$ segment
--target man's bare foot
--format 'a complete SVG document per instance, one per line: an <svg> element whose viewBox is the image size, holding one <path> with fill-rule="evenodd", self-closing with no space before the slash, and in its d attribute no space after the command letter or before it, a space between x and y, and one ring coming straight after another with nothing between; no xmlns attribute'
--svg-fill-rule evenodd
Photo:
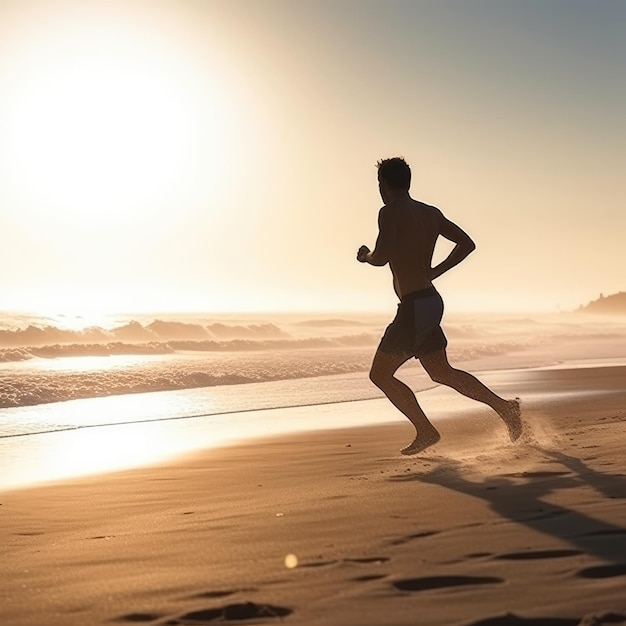
<svg viewBox="0 0 626 626"><path fill-rule="evenodd" d="M515 441L522 435L523 424L521 418L521 407L519 398L515 398L514 400L505 401L506 405L502 410L498 412L500 416L507 426L511 442Z"/></svg>
<svg viewBox="0 0 626 626"><path fill-rule="evenodd" d="M412 443L401 450L401 454L406 455L415 455L425 450L439 441L441 437L438 431L434 428L421 436L418 434Z"/></svg>

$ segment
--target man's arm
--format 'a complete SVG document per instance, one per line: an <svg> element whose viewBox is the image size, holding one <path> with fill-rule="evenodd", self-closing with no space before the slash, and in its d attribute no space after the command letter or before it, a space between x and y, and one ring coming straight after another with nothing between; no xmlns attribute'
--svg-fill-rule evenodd
<svg viewBox="0 0 626 626"><path fill-rule="evenodd" d="M364 263L366 262L375 266L383 266L388 263L393 242L393 225L388 208L385 206L379 211L378 222L379 231L374 250L370 252L368 246L361 246L357 255L357 260Z"/></svg>
<svg viewBox="0 0 626 626"><path fill-rule="evenodd" d="M455 243L456 245L447 257L439 264L431 270L431 280L434 280L461 262L477 247L468 234L457 225L441 215L441 221L439 234L445 238Z"/></svg>

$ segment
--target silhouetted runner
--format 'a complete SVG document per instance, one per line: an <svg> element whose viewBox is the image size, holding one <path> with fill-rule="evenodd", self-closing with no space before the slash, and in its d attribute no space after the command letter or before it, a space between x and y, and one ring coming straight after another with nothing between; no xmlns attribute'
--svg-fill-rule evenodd
<svg viewBox="0 0 626 626"><path fill-rule="evenodd" d="M380 194L385 205L381 208L378 218L379 232L373 252L365 244L358 249L357 261L383 267L388 262L392 273L394 289L400 301L396 316L383 335L371 365L370 379L411 422L417 430L415 440L400 452L406 455L417 454L440 440L440 434L427 418L411 389L393 375L411 357L417 358L433 381L449 386L466 396L489 405L497 412L508 428L510 438L513 442L521 435L522 427L519 399L505 400L494 393L470 373L453 368L449 363L446 352L447 340L440 326L443 313L443 300L431 282L464 260L475 248L474 242L460 227L449 220L437 208L412 199L409 193L412 172L404 159L396 157L377 162ZM435 243L440 235L456 244L448 256L435 267L431 266Z"/></svg>

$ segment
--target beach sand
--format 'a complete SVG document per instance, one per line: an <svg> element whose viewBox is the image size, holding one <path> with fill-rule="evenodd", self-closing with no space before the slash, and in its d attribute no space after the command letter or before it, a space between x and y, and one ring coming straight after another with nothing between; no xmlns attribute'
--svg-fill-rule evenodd
<svg viewBox="0 0 626 626"><path fill-rule="evenodd" d="M477 403L459 419L439 419L442 442L419 457L404 458L397 453L413 436L406 423L301 433L191 454L163 464L6 492L0 498L0 623L12 626L85 626L93 624L137 624L170 625L226 623L328 625L538 625L549 626L626 624L626 367L581 367L518 372L506 386L505 396L520 395L527 429L522 441L511 444L500 421ZM306 409L340 414L350 406L340 404ZM372 412L394 410L384 402L361 403Z"/></svg>

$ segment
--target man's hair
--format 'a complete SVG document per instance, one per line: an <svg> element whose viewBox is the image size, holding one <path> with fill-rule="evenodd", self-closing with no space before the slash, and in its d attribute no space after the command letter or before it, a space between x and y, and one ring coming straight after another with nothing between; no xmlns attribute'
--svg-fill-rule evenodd
<svg viewBox="0 0 626 626"><path fill-rule="evenodd" d="M395 158L384 159L377 162L378 174L379 181L384 181L392 188L396 189L409 190L411 179L411 171L409 166L402 157L393 157Z"/></svg>

